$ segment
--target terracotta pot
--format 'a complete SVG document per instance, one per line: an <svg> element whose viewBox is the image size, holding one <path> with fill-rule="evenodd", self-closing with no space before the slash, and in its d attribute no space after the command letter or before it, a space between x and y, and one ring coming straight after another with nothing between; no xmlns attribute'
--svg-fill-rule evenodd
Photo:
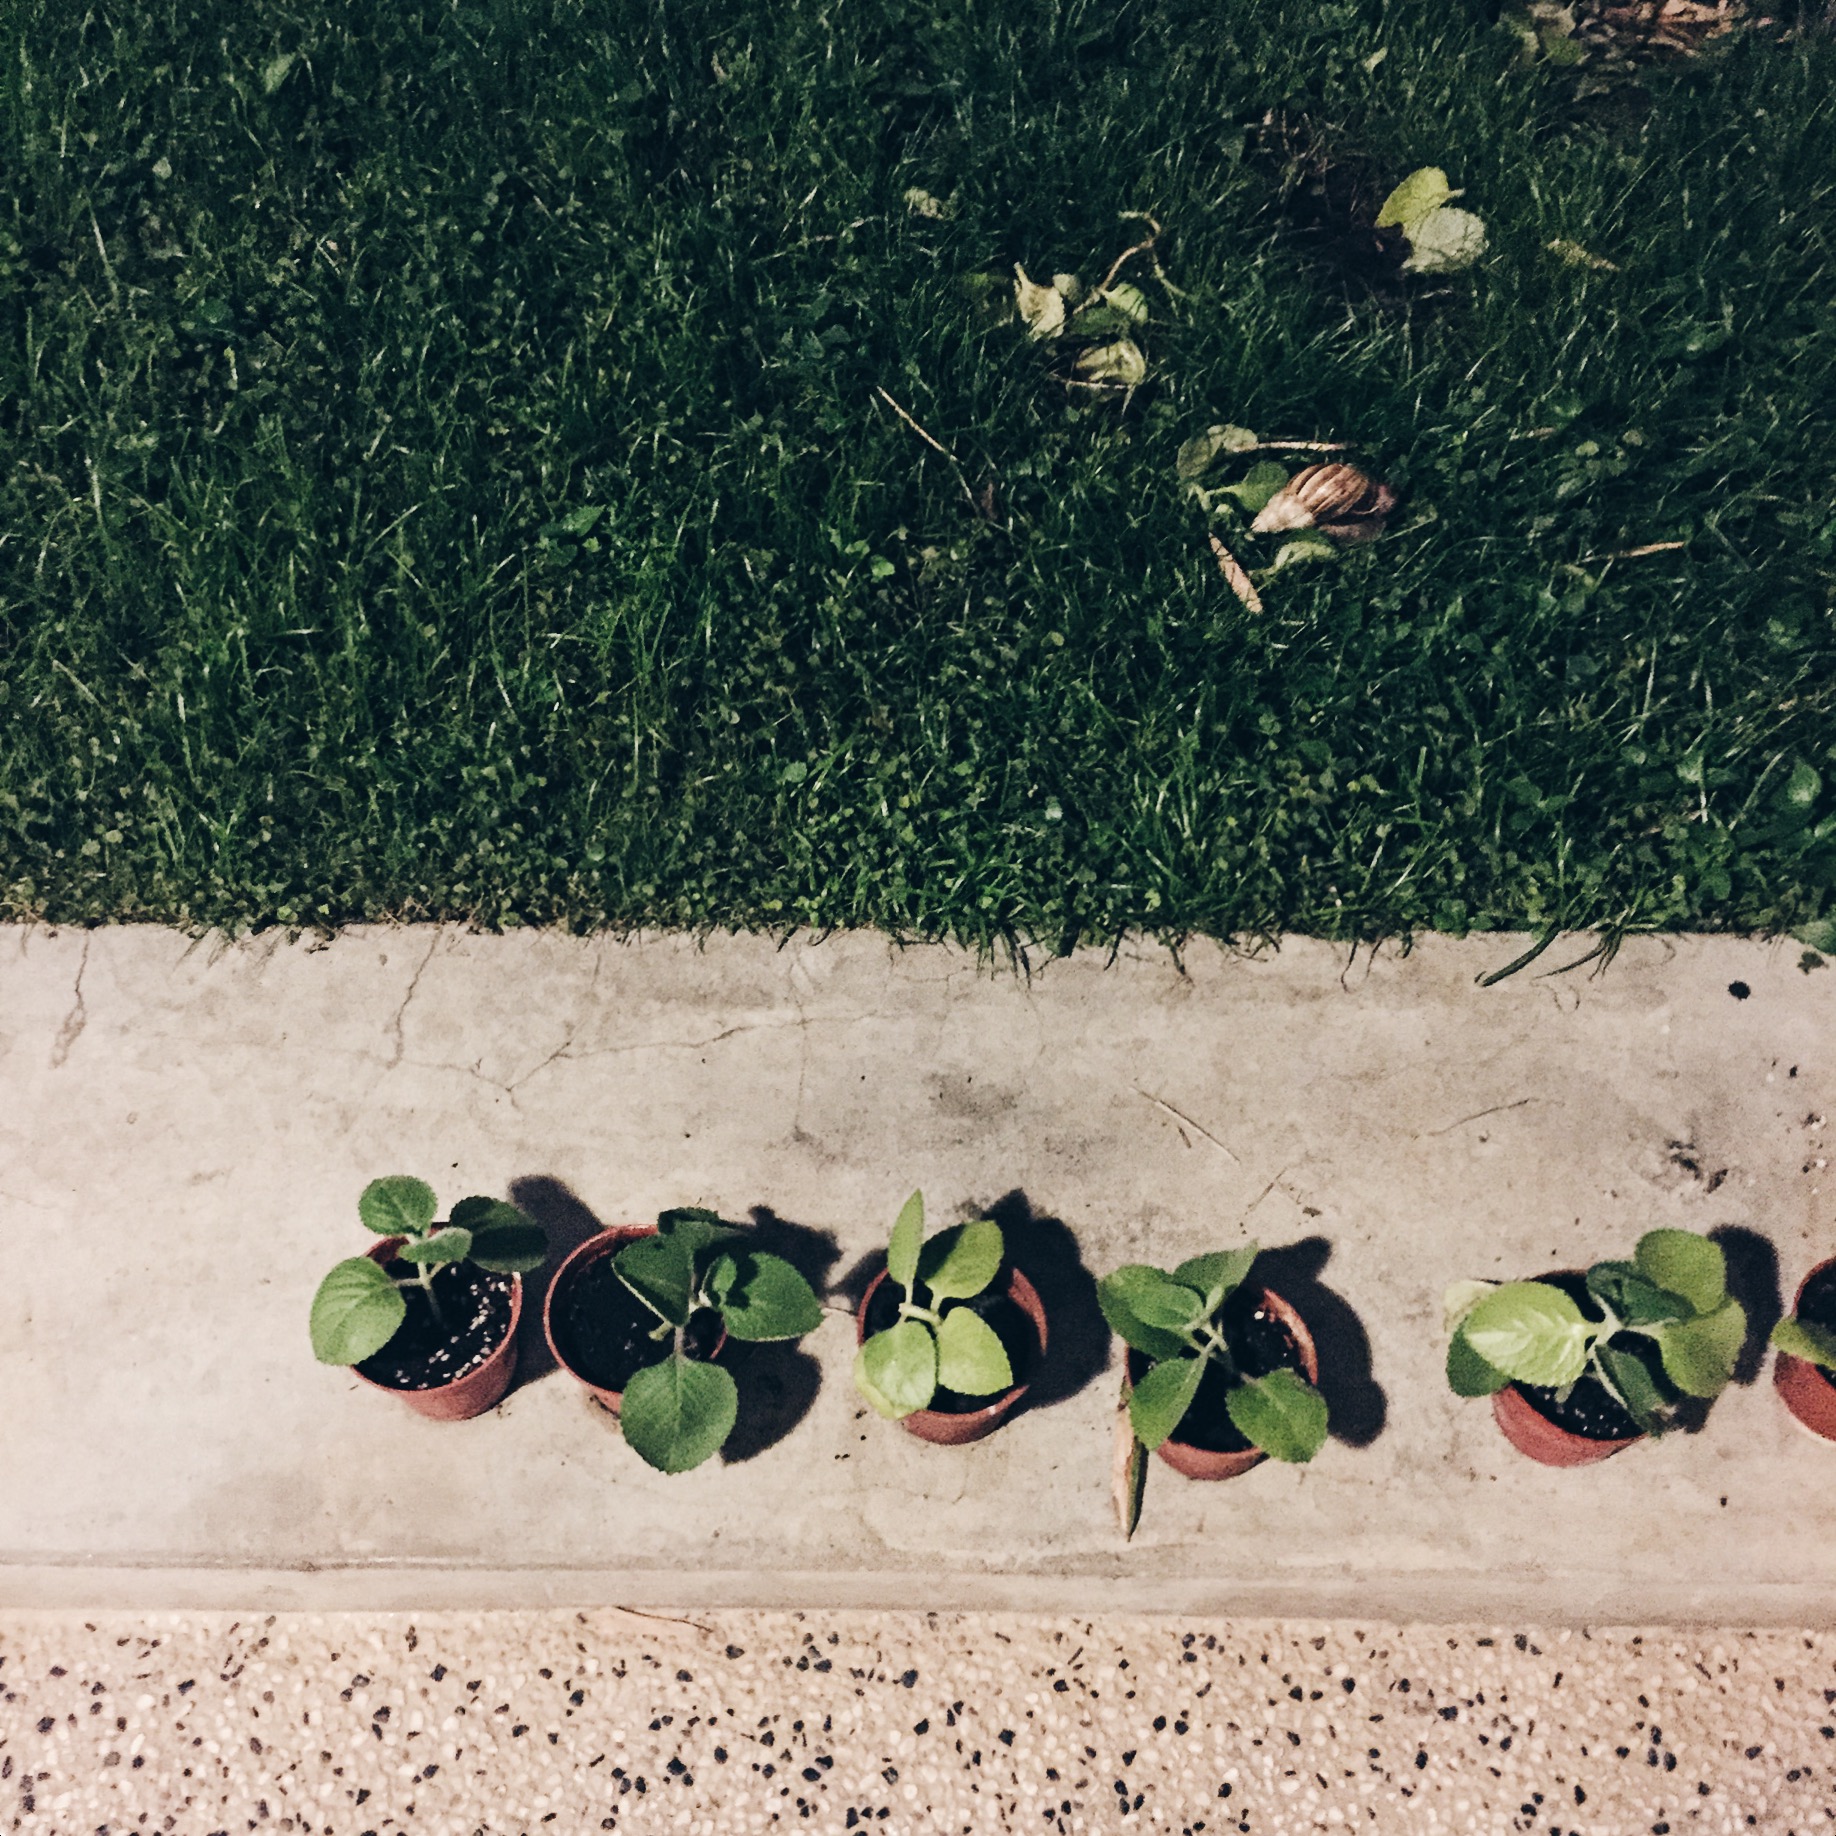
<svg viewBox="0 0 1836 1836"><path fill-rule="evenodd" d="M901 1418L901 1427L918 1438L938 1445L962 1445L984 1438L1002 1424L1029 1389L1028 1383L1016 1384L982 1409L961 1413L921 1409ZM1009 1268L1007 1297L1029 1317L1037 1334L1039 1359L1043 1360L1047 1350L1048 1330L1046 1311L1031 1283L1018 1269ZM857 1312L857 1346L866 1339L866 1318L871 1302L888 1276L883 1270L868 1287Z"/></svg>
<svg viewBox="0 0 1836 1836"><path fill-rule="evenodd" d="M557 1298L589 1266L614 1254L633 1241L656 1234L656 1225L608 1227L579 1245L560 1265L548 1290L543 1309L544 1335L556 1363L571 1374L597 1403L617 1419L622 1405L622 1390L605 1389L588 1381L571 1363L558 1343L554 1328L554 1315ZM717 1358L728 1340L724 1326L708 1358Z"/></svg>
<svg viewBox="0 0 1836 1836"><path fill-rule="evenodd" d="M1805 1429L1824 1440L1836 1441L1836 1384L1817 1364L1781 1352L1776 1358L1774 1368L1774 1386L1790 1412ZM1832 1258L1812 1269L1801 1283L1793 1304L1795 1314L1810 1280L1828 1270L1836 1258Z"/></svg>
<svg viewBox="0 0 1836 1836"><path fill-rule="evenodd" d="M1493 1394L1492 1405L1496 1425L1517 1450L1533 1460L1549 1466L1567 1468L1596 1463L1647 1437L1641 1434L1608 1440L1584 1436L1563 1428L1540 1413L1514 1383ZM1585 1279L1582 1271L1566 1270L1535 1278L1539 1280Z"/></svg>
<svg viewBox="0 0 1836 1836"><path fill-rule="evenodd" d="M1251 1447L1232 1452L1216 1452L1170 1438L1155 1451L1161 1459L1190 1480L1213 1481L1229 1479L1247 1472L1268 1457L1261 1449ZM1302 1318L1281 1296L1266 1288L1258 1291L1259 1306L1286 1327L1300 1355L1303 1373L1310 1383L1318 1383L1317 1349ZM1130 1349L1127 1360L1127 1384L1130 1391L1147 1367L1146 1354Z"/></svg>
<svg viewBox="0 0 1836 1836"><path fill-rule="evenodd" d="M506 1392L515 1371L517 1358L516 1335L521 1318L523 1285L521 1275L512 1275L510 1324L504 1339L483 1365L455 1380L439 1386L415 1390L404 1390L377 1383L352 1366L354 1374L370 1387L402 1399L411 1409L433 1420L450 1421L470 1419L493 1409ZM400 1236L380 1240L365 1254L384 1267L409 1239Z"/></svg>

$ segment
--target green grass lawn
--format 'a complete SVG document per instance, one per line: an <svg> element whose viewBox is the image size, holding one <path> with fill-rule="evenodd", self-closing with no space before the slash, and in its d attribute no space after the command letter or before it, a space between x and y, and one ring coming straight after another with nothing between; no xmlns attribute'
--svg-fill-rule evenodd
<svg viewBox="0 0 1836 1836"><path fill-rule="evenodd" d="M864 926L992 944L1295 930L1352 939L1437 927L1791 927L1836 905L1836 40L1735 39L1600 97L1447 0L666 0L99 0L86 8L3 0L0 120L0 917L308 926L397 915L584 926ZM1281 439L1347 440L1402 500L1382 541L1261 578L1260 616L1232 595L1206 543L1213 526L1260 572L1279 544L1207 515L1174 472L1180 443L1218 421ZM967 277L1103 273L1147 213L1169 291L1138 256L1148 381L1125 395L1065 387L1060 356L979 307ZM1431 283L1371 284L1307 201L1358 211L1419 165L1442 165L1491 235L1478 267ZM942 459L875 392L884 389L955 459ZM1550 253L1565 238L1612 268Z"/></svg>

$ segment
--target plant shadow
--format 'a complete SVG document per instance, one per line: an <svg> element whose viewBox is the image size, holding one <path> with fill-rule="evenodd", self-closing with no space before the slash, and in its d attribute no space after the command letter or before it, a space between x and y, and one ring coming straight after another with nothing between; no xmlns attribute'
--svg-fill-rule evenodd
<svg viewBox="0 0 1836 1836"><path fill-rule="evenodd" d="M1025 1193L1016 1188L978 1212L1001 1225L1008 1265L1022 1273L1036 1290L1047 1316L1047 1353L1029 1377L1027 1392L1015 1413L1046 1406L1077 1394L1109 1365L1111 1334L1098 1306L1094 1276L1083 1263L1079 1244L1062 1220L1036 1213ZM887 1264L883 1245L859 1259L835 1287L856 1312L865 1293Z"/></svg>
<svg viewBox="0 0 1836 1836"><path fill-rule="evenodd" d="M1320 1356L1318 1388L1327 1402L1331 1437L1351 1447L1368 1447L1383 1431L1387 1417L1387 1398L1373 1377L1370 1343L1360 1317L1342 1297L1318 1278L1333 1252L1331 1243L1318 1235L1279 1247L1260 1251L1251 1280L1278 1292L1304 1318Z"/></svg>
<svg viewBox="0 0 1836 1836"><path fill-rule="evenodd" d="M548 1252L542 1268L524 1277L524 1310L518 1337L517 1370L512 1392L537 1382L558 1368L542 1324L548 1294L560 1266L574 1250L607 1226L562 1180L549 1175L530 1175L511 1180L508 1190L512 1202L547 1232Z"/></svg>
<svg viewBox="0 0 1836 1836"><path fill-rule="evenodd" d="M749 1461L784 1439L810 1413L821 1385L821 1363L798 1342L742 1343L730 1339L721 1359L734 1376L739 1392L739 1417L722 1450L721 1460L728 1465ZM759 1251L779 1256L799 1271L820 1297L841 1252L834 1234L786 1220L764 1205L750 1208L752 1226L748 1242Z"/></svg>
<svg viewBox="0 0 1836 1836"><path fill-rule="evenodd" d="M1727 1292L1746 1310L1747 1332L1735 1367L1734 1382L1748 1387L1757 1380L1764 1365L1770 1333L1784 1312L1776 1247L1767 1238L1743 1226L1727 1225L1708 1232L1709 1239L1722 1249L1726 1263Z"/></svg>

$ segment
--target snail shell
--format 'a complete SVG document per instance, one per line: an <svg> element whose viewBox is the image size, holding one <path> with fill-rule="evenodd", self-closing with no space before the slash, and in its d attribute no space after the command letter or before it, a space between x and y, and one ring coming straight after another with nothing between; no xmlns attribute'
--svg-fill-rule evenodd
<svg viewBox="0 0 1836 1836"><path fill-rule="evenodd" d="M1351 542L1368 540L1380 533L1383 520L1397 503L1393 491L1346 464L1325 464L1306 467L1269 501L1250 527L1255 534L1318 527L1337 540Z"/></svg>

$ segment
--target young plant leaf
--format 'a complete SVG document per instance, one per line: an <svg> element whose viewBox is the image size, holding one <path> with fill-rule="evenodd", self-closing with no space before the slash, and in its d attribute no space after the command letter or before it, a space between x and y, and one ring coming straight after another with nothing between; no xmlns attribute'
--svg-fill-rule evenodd
<svg viewBox="0 0 1836 1836"><path fill-rule="evenodd" d="M1690 1320L1670 1323L1654 1328L1666 1375L1684 1394L1703 1399L1715 1398L1732 1378L1746 1335L1746 1315L1739 1303L1728 1298L1714 1311Z"/></svg>
<svg viewBox="0 0 1836 1836"><path fill-rule="evenodd" d="M1332 538L1317 530L1304 530L1284 543L1274 556L1268 571L1273 574L1296 564L1314 561L1336 561L1339 557L1339 548Z"/></svg>
<svg viewBox="0 0 1836 1836"><path fill-rule="evenodd" d="M659 1234L636 1239L619 1250L614 1258L614 1270L632 1292L663 1319L676 1326L685 1326L689 1318L694 1289L693 1255L685 1240Z"/></svg>
<svg viewBox="0 0 1836 1836"><path fill-rule="evenodd" d="M1455 1334L1468 1314L1476 1304L1500 1284L1493 1281L1479 1280L1463 1280L1452 1283L1443 1292L1443 1329L1450 1337Z"/></svg>
<svg viewBox="0 0 1836 1836"><path fill-rule="evenodd" d="M1248 429L1228 424L1216 424L1181 445L1176 458L1176 475L1183 480L1192 480L1202 475L1220 454L1253 451L1259 443L1256 434Z"/></svg>
<svg viewBox="0 0 1836 1836"><path fill-rule="evenodd" d="M1650 1435L1661 1432L1665 1424L1666 1399L1642 1359L1634 1351L1607 1343L1597 1347L1597 1355L1609 1388L1617 1395L1640 1428Z"/></svg>
<svg viewBox="0 0 1836 1836"><path fill-rule="evenodd" d="M449 1225L420 1238L411 1239L396 1252L401 1259L416 1264L444 1264L461 1260L471 1251L473 1239L471 1231Z"/></svg>
<svg viewBox="0 0 1836 1836"><path fill-rule="evenodd" d="M1139 1521L1144 1495L1147 1465L1147 1452L1134 1433L1125 1384L1123 1395L1118 1403L1115 1430L1115 1450L1112 1471L1112 1496L1119 1526L1126 1541L1131 1539Z"/></svg>
<svg viewBox="0 0 1836 1836"><path fill-rule="evenodd" d="M935 1303L949 1298L968 1299L982 1292L997 1275L1004 1256L1004 1242L999 1225L985 1218L944 1229L923 1246L917 1275Z"/></svg>
<svg viewBox="0 0 1836 1836"><path fill-rule="evenodd" d="M367 1257L353 1257L335 1265L320 1284L311 1306L310 1331L314 1355L322 1363L347 1366L357 1364L384 1348L406 1317L406 1303L401 1292L379 1264Z"/></svg>
<svg viewBox="0 0 1836 1836"><path fill-rule="evenodd" d="M1589 1326L1574 1301L1560 1290L1541 1282L1504 1283L1475 1305L1462 1324L1461 1335L1482 1360L1514 1381L1535 1385L1559 1387L1573 1383L1583 1373L1592 1337Z"/></svg>
<svg viewBox="0 0 1836 1836"><path fill-rule="evenodd" d="M421 1236L435 1219L438 1204L433 1189L422 1180L406 1176L387 1176L371 1181L358 1200L359 1217L366 1227L379 1236Z"/></svg>
<svg viewBox="0 0 1836 1836"><path fill-rule="evenodd" d="M1482 218L1470 212L1446 205L1404 226L1411 251L1402 265L1405 270L1431 274L1454 272L1472 265L1483 255L1488 236Z"/></svg>
<svg viewBox="0 0 1836 1836"><path fill-rule="evenodd" d="M1490 1395L1504 1388L1511 1378L1490 1364L1477 1353L1466 1340L1463 1330L1456 1329L1449 1343L1446 1365L1446 1374L1450 1389L1458 1396L1472 1398Z"/></svg>
<svg viewBox="0 0 1836 1836"><path fill-rule="evenodd" d="M1787 1318L1779 1321L1771 1331L1769 1342L1772 1347L1783 1354L1812 1362L1827 1371L1836 1371L1836 1333L1823 1326L1794 1318Z"/></svg>
<svg viewBox="0 0 1836 1836"><path fill-rule="evenodd" d="M983 1319L967 1307L958 1306L945 1313L936 1335L936 1378L939 1385L966 1395L990 1395L1006 1391L1014 1382L1010 1361L999 1337Z"/></svg>
<svg viewBox="0 0 1836 1836"><path fill-rule="evenodd" d="M1446 204L1454 194L1443 169L1427 167L1414 170L1390 192L1380 207L1375 220L1375 227L1402 226L1406 235L1411 224Z"/></svg>
<svg viewBox="0 0 1836 1836"><path fill-rule="evenodd" d="M625 1385L619 1419L625 1440L649 1466L666 1473L680 1473L702 1464L723 1446L737 1419L738 1393L733 1377L719 1366L672 1354L657 1364L638 1370Z"/></svg>
<svg viewBox="0 0 1836 1836"><path fill-rule="evenodd" d="M658 1220L658 1235L684 1245L693 1259L709 1247L742 1239L747 1234L743 1228L724 1223L716 1213L702 1208L676 1208L661 1213Z"/></svg>
<svg viewBox="0 0 1836 1836"><path fill-rule="evenodd" d="M1076 375L1087 382L1104 383L1133 388L1145 380L1147 371L1144 355L1131 338L1121 338L1103 344L1090 346L1079 353L1072 364Z"/></svg>
<svg viewBox="0 0 1836 1836"><path fill-rule="evenodd" d="M1328 1410L1323 1396L1297 1372L1289 1369L1279 1369L1260 1377L1243 1379L1229 1390L1226 1401L1231 1420L1243 1435L1272 1458L1290 1463L1308 1463L1324 1443L1328 1430Z"/></svg>
<svg viewBox="0 0 1836 1836"><path fill-rule="evenodd" d="M858 1390L881 1415L897 1420L929 1405L936 1388L936 1343L928 1327L921 1321L907 1319L865 1340L857 1354L854 1373Z"/></svg>
<svg viewBox="0 0 1836 1836"><path fill-rule="evenodd" d="M1244 479L1236 483L1218 487L1216 494L1233 499L1252 519L1284 488L1288 481L1287 469L1277 461L1263 461L1252 467Z"/></svg>
<svg viewBox="0 0 1836 1836"><path fill-rule="evenodd" d="M1029 279L1020 265L1015 264L1014 304L1034 340L1056 337L1063 330L1066 308L1065 297L1056 287L1039 285Z"/></svg>
<svg viewBox="0 0 1836 1836"><path fill-rule="evenodd" d="M1131 1271L1119 1270L1100 1279L1097 1285L1099 1307L1112 1330L1129 1346L1156 1360L1176 1358L1191 1348L1181 1336L1142 1320L1131 1305L1127 1282L1118 1279Z"/></svg>
<svg viewBox="0 0 1836 1836"><path fill-rule="evenodd" d="M1155 1450L1174 1433L1190 1407L1202 1380L1206 1360L1183 1356L1153 1365L1134 1386L1130 1399L1130 1418L1137 1437L1149 1451Z"/></svg>
<svg viewBox="0 0 1836 1836"><path fill-rule="evenodd" d="M1644 1234L1636 1247L1634 1260L1639 1272L1658 1287L1683 1298L1699 1314L1711 1314L1719 1308L1726 1296L1726 1264L1722 1248L1695 1232L1661 1228Z"/></svg>
<svg viewBox="0 0 1836 1836"><path fill-rule="evenodd" d="M784 1259L767 1253L744 1250L723 1252L709 1272L708 1286L716 1295L726 1329L735 1339L752 1342L780 1341L800 1337L821 1324L822 1307L805 1277Z"/></svg>
<svg viewBox="0 0 1836 1836"><path fill-rule="evenodd" d="M497 1218L474 1228L470 1259L481 1268L500 1273L527 1273L541 1266L546 1256L547 1242L543 1228L505 1205L501 1210L513 1213L509 1218Z"/></svg>
<svg viewBox="0 0 1836 1836"><path fill-rule="evenodd" d="M1211 1253L1188 1259L1172 1272L1174 1282L1197 1292L1201 1297L1203 1317L1209 1317L1246 1278L1259 1252L1257 1244L1247 1244L1233 1251Z"/></svg>
<svg viewBox="0 0 1836 1836"><path fill-rule="evenodd" d="M1635 1264L1622 1261L1610 1261L1594 1265L1588 1272L1586 1282L1589 1291L1611 1308L1616 1317L1629 1324L1641 1325L1691 1317L1694 1309L1683 1297L1657 1285L1640 1272Z"/></svg>
<svg viewBox="0 0 1836 1836"><path fill-rule="evenodd" d="M888 1248L888 1276L909 1294L916 1279L919 1259L923 1244L924 1208L921 1191L914 1191L903 1206L893 1229Z"/></svg>
<svg viewBox="0 0 1836 1836"><path fill-rule="evenodd" d="M1148 1265L1125 1265L1107 1278L1114 1289L1121 1293L1133 1314L1149 1326L1180 1334L1205 1317L1204 1297L1194 1288L1172 1278L1163 1271Z"/></svg>

